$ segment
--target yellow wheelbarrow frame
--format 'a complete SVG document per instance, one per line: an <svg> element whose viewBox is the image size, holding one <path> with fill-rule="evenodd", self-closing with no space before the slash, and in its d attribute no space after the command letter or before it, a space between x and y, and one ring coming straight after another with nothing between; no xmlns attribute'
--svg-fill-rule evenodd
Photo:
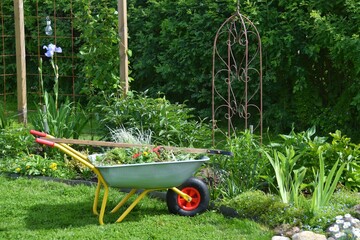
<svg viewBox="0 0 360 240"><path fill-rule="evenodd" d="M98 179L92 210L95 215L98 215L98 218L100 225L104 225L104 216L109 193L109 184L108 183L99 169L99 167L94 165L87 156L83 154L64 143L60 143L52 142L51 139L57 139L53 136L39 131L31 130L30 133L36 137L36 141L37 143L46 145L50 147L54 147L65 153L89 168L96 174ZM179 211L185 211L184 216L185 215L191 216L194 214L189 214L185 212L187 203L190 203L194 200L190 195L194 194L192 189L186 193L175 187L159 187L154 188L144 189L125 211L120 216L115 222L121 222L139 202L142 199L150 192L161 190L168 189L169 198L167 199L168 207L170 199L175 199L175 201L186 201L183 208L185 209L177 209L171 206L169 209L172 213L176 213ZM117 212L129 199L132 196L140 189L136 187L131 189L129 193L112 209L111 213ZM207 208L209 201L209 194L206 186L202 187L201 194L206 196L203 205ZM102 185L104 189L104 193L99 214L98 210L98 204L100 192ZM110 186L118 187L116 183L112 183ZM173 193L177 194L179 198L176 198ZM194 185L193 180L189 185ZM204 161L210 160L207 157ZM195 189L198 195L200 193ZM198 184L196 180L194 184ZM173 192L169 193L169 189ZM199 197L196 194L195 197ZM183 189L188 189L188 187Z"/></svg>

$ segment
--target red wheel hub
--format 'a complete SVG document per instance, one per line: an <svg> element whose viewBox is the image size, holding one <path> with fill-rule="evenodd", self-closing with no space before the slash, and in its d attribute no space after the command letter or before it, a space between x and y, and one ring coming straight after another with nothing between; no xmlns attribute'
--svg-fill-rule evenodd
<svg viewBox="0 0 360 240"><path fill-rule="evenodd" d="M179 207L187 211L191 211L197 208L199 205L201 201L201 196L198 190L192 187L187 187L181 190L181 191L186 194L190 196L193 199L189 202L184 199L184 198L179 195L177 199Z"/></svg>

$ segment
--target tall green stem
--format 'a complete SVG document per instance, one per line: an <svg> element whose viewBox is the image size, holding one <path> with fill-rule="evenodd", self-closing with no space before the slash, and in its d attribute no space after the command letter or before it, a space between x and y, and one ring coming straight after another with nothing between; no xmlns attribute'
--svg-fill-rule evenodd
<svg viewBox="0 0 360 240"><path fill-rule="evenodd" d="M57 110L58 108L58 79L59 76L58 71L58 67L54 62L53 58L51 58L51 63L54 73L54 87L53 87L55 98L55 106Z"/></svg>

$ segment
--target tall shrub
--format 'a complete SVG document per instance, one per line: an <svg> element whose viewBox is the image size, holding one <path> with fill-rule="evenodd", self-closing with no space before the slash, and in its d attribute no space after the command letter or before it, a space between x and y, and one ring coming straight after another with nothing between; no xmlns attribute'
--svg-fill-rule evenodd
<svg viewBox="0 0 360 240"><path fill-rule="evenodd" d="M108 96L104 94L105 103L97 105L98 114L98 118L102 125L104 135L108 134L108 128L115 129L123 126L130 129L135 128L147 131L152 131L152 139L155 144L175 145L184 146L199 146L203 147L209 145L211 141L211 132L209 124L204 120L197 119L193 114L193 109L189 108L184 104L173 104L164 97L158 98L152 98L148 97L144 94L134 94L130 92L126 98L118 98L115 94Z"/></svg>
<svg viewBox="0 0 360 240"><path fill-rule="evenodd" d="M117 2L113 0L102 1L88 0L83 0L74 2L74 8L76 8L74 25L75 29L81 33L79 37L80 46L78 55L82 61L79 70L84 80L81 87L81 92L92 97L96 96L98 92L103 91L110 93L117 92L121 92L119 72L120 57L119 56L119 49L121 40L118 33L118 21ZM128 54L131 54L129 49Z"/></svg>
<svg viewBox="0 0 360 240"><path fill-rule="evenodd" d="M248 190L261 189L266 188L261 177L267 171L268 165L267 161L260 152L260 147L259 136L250 133L247 129L246 131L239 133L236 137L232 136L222 148L230 150L233 154L233 156L215 156L211 162L211 171L207 173L210 176L206 176L211 180L210 184L212 185L212 197L214 198L223 197L230 198Z"/></svg>

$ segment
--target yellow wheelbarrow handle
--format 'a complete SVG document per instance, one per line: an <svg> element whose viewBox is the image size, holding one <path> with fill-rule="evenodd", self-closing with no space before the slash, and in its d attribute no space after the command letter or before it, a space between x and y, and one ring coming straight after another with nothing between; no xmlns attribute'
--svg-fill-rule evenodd
<svg viewBox="0 0 360 240"><path fill-rule="evenodd" d="M89 161L87 157L69 146L67 144L61 143L60 144L52 142L42 138L50 138L48 139L55 138L48 134L41 132L36 131L31 129L30 133L36 137L36 141L37 143L46 145L50 147L55 147L59 149L63 152L67 154L91 169L98 177L98 182L95 194L93 205L93 212L95 215L99 215L99 222L102 226L104 224L103 219L106 207L107 200L109 192L109 188L107 184L99 170ZM102 201L101 209L100 210L100 214L98 213L97 208L99 197L101 185L105 186L104 187L104 193Z"/></svg>
<svg viewBox="0 0 360 240"><path fill-rule="evenodd" d="M41 138L36 138L36 142L40 144L46 145L50 147L54 147L58 148L65 153L71 156L89 168L94 171L96 169L94 165L87 160L86 156L83 155L77 151L71 148L72 149L66 147L63 145L52 142ZM76 151L76 155L75 153Z"/></svg>

